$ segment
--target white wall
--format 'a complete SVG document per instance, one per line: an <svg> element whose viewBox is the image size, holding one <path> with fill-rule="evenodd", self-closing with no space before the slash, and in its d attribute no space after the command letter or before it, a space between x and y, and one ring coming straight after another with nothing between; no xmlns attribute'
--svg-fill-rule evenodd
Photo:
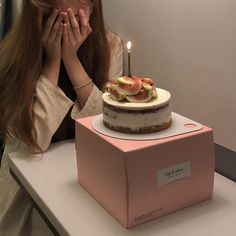
<svg viewBox="0 0 236 236"><path fill-rule="evenodd" d="M193 1L187 0L118 0L103 0L106 21L110 28L118 33L123 37L125 41L129 39L133 42L132 63L132 70L134 74L152 77L156 82L158 86L171 91L173 98L172 102L174 111L214 128L215 141L219 144L236 151L236 13L236 0L197 0Z"/></svg>

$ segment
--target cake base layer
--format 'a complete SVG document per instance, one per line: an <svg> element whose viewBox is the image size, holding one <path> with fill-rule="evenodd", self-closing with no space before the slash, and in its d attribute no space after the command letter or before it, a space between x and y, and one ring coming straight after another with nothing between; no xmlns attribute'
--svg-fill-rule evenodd
<svg viewBox="0 0 236 236"><path fill-rule="evenodd" d="M103 122L104 126L114 131L121 132L121 133L138 134L143 134L152 133L164 130L170 127L172 122L172 120L169 121L162 124L163 125L149 126L145 127L141 127L138 129L134 130L129 128L130 127L125 127L113 126L103 120Z"/></svg>

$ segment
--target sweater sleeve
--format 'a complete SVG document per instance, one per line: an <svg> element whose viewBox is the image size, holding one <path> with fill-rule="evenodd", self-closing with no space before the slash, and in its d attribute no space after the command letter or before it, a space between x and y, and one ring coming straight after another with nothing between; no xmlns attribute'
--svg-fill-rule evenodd
<svg viewBox="0 0 236 236"><path fill-rule="evenodd" d="M111 60L109 74L109 80L112 81L123 74L123 47L121 38L119 37L115 34L111 32L108 32L107 35L108 41L110 45L111 49ZM94 84L94 86L88 98L86 103L82 109L80 109L79 104L76 102L72 110L71 117L74 119L82 118L85 117L95 115L102 113L102 93Z"/></svg>
<svg viewBox="0 0 236 236"><path fill-rule="evenodd" d="M53 135L58 128L61 123L68 112L70 108L74 103L68 98L60 88L53 85L49 80L42 76L41 76L37 84L35 98L34 96L33 108L35 119L34 124L36 131L36 139L39 146L43 151L47 150L51 142L51 139Z"/></svg>
<svg viewBox="0 0 236 236"><path fill-rule="evenodd" d="M122 76L123 72L123 44L121 39L119 36L112 32L108 32L107 35L108 40L111 48L111 58L109 74L109 80L112 81L121 76Z"/></svg>

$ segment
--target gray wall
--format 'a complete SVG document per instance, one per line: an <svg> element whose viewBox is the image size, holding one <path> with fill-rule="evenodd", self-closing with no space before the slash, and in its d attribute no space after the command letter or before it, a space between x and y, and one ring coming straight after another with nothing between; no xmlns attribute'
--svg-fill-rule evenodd
<svg viewBox="0 0 236 236"><path fill-rule="evenodd" d="M118 0L103 0L106 21L108 26L122 36L125 42L129 39L133 42L132 61L132 70L134 74L152 77L156 82L158 86L171 91L173 98L173 107L174 111L214 128L215 142L229 149L236 151L236 60L236 0L199 0L195 1L183 0Z"/></svg>

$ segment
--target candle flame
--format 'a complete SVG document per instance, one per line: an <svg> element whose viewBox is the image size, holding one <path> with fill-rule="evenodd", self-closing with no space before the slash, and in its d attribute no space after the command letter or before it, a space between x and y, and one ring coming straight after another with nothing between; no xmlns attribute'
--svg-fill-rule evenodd
<svg viewBox="0 0 236 236"><path fill-rule="evenodd" d="M127 48L130 52L132 45L132 44L129 40L127 43Z"/></svg>

